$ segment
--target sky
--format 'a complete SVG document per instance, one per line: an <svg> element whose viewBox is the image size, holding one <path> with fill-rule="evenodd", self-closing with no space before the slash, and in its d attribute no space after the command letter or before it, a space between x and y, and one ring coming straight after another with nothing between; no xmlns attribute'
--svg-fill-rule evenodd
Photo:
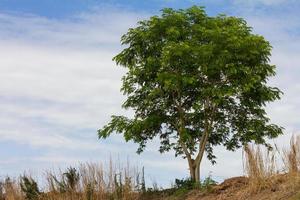
<svg viewBox="0 0 300 200"><path fill-rule="evenodd" d="M107 123L113 114L129 114L120 107L125 98L120 91L121 78L125 70L114 63L111 58L123 49L120 43L120 37L140 20L146 19L153 15L158 15L163 7L185 8L195 5L204 6L209 15L214 16L220 13L244 18L253 29L254 33L263 35L273 46L271 63L277 65L277 75L270 79L270 85L278 87L284 92L282 99L267 106L268 114L273 122L285 128L284 135L273 141L282 148L288 148L290 136L300 134L300 62L299 58L300 46L300 2L296 0L207 0L200 1L188 0L111 0L107 1L97 0L0 0L0 177L15 176L26 171L36 174L42 174L44 170L62 168L82 162L100 162L107 163L110 157L124 162L128 159L133 166L145 167L146 178L149 186L153 181L162 186L167 186L176 178L188 178L188 168L186 160L174 157L174 152L159 154L157 140L149 142L145 152L140 155L136 155L137 145L131 142L126 143L121 135L115 135L105 140L98 140L97 130ZM210 174L218 180L243 174L242 151L228 152L221 147L216 147L217 164L212 167L206 159L201 168L202 179Z"/></svg>

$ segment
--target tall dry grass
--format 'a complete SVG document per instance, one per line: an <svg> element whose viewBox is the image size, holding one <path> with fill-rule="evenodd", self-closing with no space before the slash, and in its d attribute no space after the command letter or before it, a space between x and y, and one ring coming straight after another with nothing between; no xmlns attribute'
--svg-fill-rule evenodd
<svg viewBox="0 0 300 200"><path fill-rule="evenodd" d="M295 190L295 191L300 189L300 136L293 136L290 141L290 145L288 149L280 150L276 144L270 151L266 148L258 146L253 146L247 145L244 147L245 167L244 169L248 178L248 188L251 193L257 193L265 189L277 190L278 185L284 182L283 187L286 187L286 190ZM277 162L281 159L281 163Z"/></svg>
<svg viewBox="0 0 300 200"><path fill-rule="evenodd" d="M269 187L273 184L272 180L273 176L277 174L276 156L275 151L263 149L259 146L253 146L247 145L244 147L245 157L245 170L249 179L249 187L252 193L253 192L258 192L264 189Z"/></svg>
<svg viewBox="0 0 300 200"><path fill-rule="evenodd" d="M285 168L285 170L292 174L298 173L300 168L300 136L295 137L293 135L290 141L290 148L286 150L283 151L283 157Z"/></svg>
<svg viewBox="0 0 300 200"><path fill-rule="evenodd" d="M299 191L300 189L300 136L292 136L291 140L290 141L290 145L289 149L287 149L283 150L283 158L284 168L286 172L287 177L289 184L288 183L287 187L294 190L295 191Z"/></svg>
<svg viewBox="0 0 300 200"><path fill-rule="evenodd" d="M0 200L20 200L24 199L24 197L21 191L20 185L18 180L12 179L9 177L7 177L3 179L5 180L0 181Z"/></svg>
<svg viewBox="0 0 300 200"><path fill-rule="evenodd" d="M141 177L145 176L139 171L137 167L130 167L129 162L124 166L114 164L111 159L106 170L104 169L103 164L91 163L80 164L77 168L71 167L65 170L60 170L57 172L49 171L44 174L44 183L42 183L43 187L39 186L35 180L30 175L23 175L17 179L5 178L0 181L0 200L22 200L26 199L35 200L133 200L138 199L143 187L144 183Z"/></svg>

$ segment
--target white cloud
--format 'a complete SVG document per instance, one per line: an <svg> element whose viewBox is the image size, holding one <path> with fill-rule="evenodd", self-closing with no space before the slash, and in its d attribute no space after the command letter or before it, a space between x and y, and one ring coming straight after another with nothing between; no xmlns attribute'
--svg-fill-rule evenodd
<svg viewBox="0 0 300 200"><path fill-rule="evenodd" d="M27 14L20 15L2 14L0 12L0 21L1 25L0 30L0 34L4 39L8 40L12 39L13 41L20 40L30 40L31 45L34 43L49 45L60 48L65 47L76 47L81 49L85 47L89 48L94 47L98 50L100 45L102 48L106 45L111 49L112 45L119 45L120 36L127 31L128 28L135 25L137 21L144 18L146 14L141 12L137 13L125 11L106 6L102 7L99 7L89 11L63 20L53 19Z"/></svg>
<svg viewBox="0 0 300 200"><path fill-rule="evenodd" d="M142 156L134 156L136 145L124 144L120 137L113 137L109 143L97 141L96 130L102 126L109 118L111 114L124 113L121 109L121 103L124 98L119 91L121 83L120 79L125 71L120 67L116 67L111 58L121 50L119 43L120 36L130 27L134 26L138 20L144 18L147 14L105 9L98 9L89 13L83 13L75 18L60 21L29 15L18 16L0 13L0 142L12 141L46 151L43 155L34 156L31 161L47 163L63 162L72 163L77 159L83 160L91 155L86 152L99 153L99 160L109 152L125 154L140 160L142 164L164 177L166 182L174 177L173 173L187 175L187 166L186 161L179 158L173 161L173 154L159 155L156 143L151 143ZM298 16L288 15L283 18L275 18L265 13L261 15L245 15L250 24L254 27L254 31L265 36L274 47L272 62L278 66L278 75L270 82L284 90L285 94L282 100L269 106L268 111L273 121L285 127L287 133L299 133L300 127L300 119L298 115L300 107L299 56L300 38L299 33L292 32L299 29ZM242 174L242 168L241 153L224 152L222 148L216 150L218 164L212 168L209 163L205 161L202 174L206 176L209 171L213 171L213 175L222 178ZM285 145L290 135L277 139L278 143ZM11 162L7 161L6 166L16 165L18 159L11 158ZM81 152L81 154L70 156L70 151ZM19 158L21 164L25 158ZM272 1L261 1L266 4Z"/></svg>
<svg viewBox="0 0 300 200"><path fill-rule="evenodd" d="M262 35L270 42L273 47L271 63L277 65L277 75L270 80L270 84L280 88L284 93L281 100L275 102L268 106L268 112L273 121L285 127L288 134L288 131L297 132L300 130L300 120L299 116L300 108L300 82L299 78L300 72L300 62L299 58L300 44L300 34L299 32L300 24L297 13L289 13L282 17L278 17L273 14L265 15L267 14L260 14L249 16L245 16L250 25L254 27L254 32Z"/></svg>
<svg viewBox="0 0 300 200"><path fill-rule="evenodd" d="M111 58L120 51L119 41L122 34L126 32L128 28L134 26L138 20L144 17L142 13L137 14L123 11L98 9L91 12L61 21L29 15L22 15L0 14L0 133L0 143L5 144L17 143L21 145L12 147L18 149L0 149L0 151L7 151L7 155L20 150L26 152L28 147L35 149L43 155L32 155L31 161L38 162L61 162L70 160L69 151L73 152L72 160L83 160L91 155L98 159L105 159L109 153L117 154L120 150L120 137L112 137L109 142L98 142L96 130L102 126L109 118L111 114L121 112L122 95L119 91L121 84L120 80L125 71L120 67L116 67ZM1 167L3 173L13 168L24 169L23 156L9 158L15 162ZM123 149L124 153L129 152Z"/></svg>
<svg viewBox="0 0 300 200"><path fill-rule="evenodd" d="M1 120L7 119L8 115L13 122L17 118L44 120L54 126L66 126L70 128L69 132L78 128L87 128L94 129L93 133L96 140L96 131L108 118L110 114L120 111L120 105L123 98L119 91L121 75L125 72L122 68L115 66L111 59L119 50L119 40L121 35L126 32L128 27L133 26L140 17L136 14L123 12L113 12L101 10L97 10L88 14L83 14L73 19L60 21L28 15L20 16L5 14L0 14L0 34L4 39L0 40L0 98ZM1 131L1 139L13 139L23 135L23 139L29 144L36 145L36 141L47 135L46 131L29 136L31 130L22 130L15 124L9 125L2 123L2 129L8 129L8 131ZM47 145L53 144L53 146L63 143L67 145L70 141L50 134L49 136L57 139L47 139ZM43 145L42 140L39 145ZM43 126L38 124L34 126Z"/></svg>

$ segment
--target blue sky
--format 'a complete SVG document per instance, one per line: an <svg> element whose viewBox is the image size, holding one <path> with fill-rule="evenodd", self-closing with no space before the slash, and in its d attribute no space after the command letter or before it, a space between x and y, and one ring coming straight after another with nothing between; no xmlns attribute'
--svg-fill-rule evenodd
<svg viewBox="0 0 300 200"><path fill-rule="evenodd" d="M90 11L88 10L93 9L96 7L100 7L104 5L111 5L111 6L138 12L143 11L152 12L156 12L162 8L165 7L181 8L186 7L190 5L196 1L172 1L150 0L146 1L134 0L127 0L123 1L117 0L109 0L107 1L99 0L44 0L40 1L36 0L28 0L24 1L18 0L4 0L0 2L1 10L5 11L25 13L31 13L52 18L60 18L68 17L71 15L75 15L81 12Z"/></svg>
<svg viewBox="0 0 300 200"><path fill-rule="evenodd" d="M185 8L195 4L204 6L210 15L221 13L245 18L252 27L254 32L265 36L274 47L271 62L277 65L277 76L270 80L270 84L281 88L285 94L281 100L268 106L267 110L273 122L285 127L285 135L274 141L282 147L288 146L289 137L293 134L300 134L300 79L299 57L300 47L300 4L297 0L206 0L202 1L182 0L117 1L75 0L0 0L0 176L21 174L25 169L37 174L42 174L44 169L63 167L81 162L106 162L110 156L118 157L125 162L128 157L133 165L145 166L147 180L157 180L159 185L167 185L175 178L183 178L189 175L186 161L179 158L174 159L173 152L162 155L158 153L157 141L150 142L143 155L135 155L137 145L124 142L121 136L115 135L107 140L98 141L96 131L107 122L112 114L131 114L121 109L121 105L124 98L120 92L121 77L125 71L121 67L117 67L110 59L121 50L120 37L131 27L135 26L136 22L158 13L163 7ZM202 175L207 176L210 172L219 179L243 174L241 152L227 152L220 146L216 151L218 164L212 167L206 160L203 164Z"/></svg>

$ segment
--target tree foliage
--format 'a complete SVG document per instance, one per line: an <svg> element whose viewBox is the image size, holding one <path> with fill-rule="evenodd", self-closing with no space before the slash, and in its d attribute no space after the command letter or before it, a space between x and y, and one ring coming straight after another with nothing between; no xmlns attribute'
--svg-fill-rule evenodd
<svg viewBox="0 0 300 200"><path fill-rule="evenodd" d="M139 144L138 152L142 152L146 146L146 142L156 137L160 138L160 153L174 149L177 155L182 155L192 161L202 158L201 150L205 150L210 161L215 162L213 147L219 145L223 145L229 150L234 150L249 142L267 145L266 138L274 138L282 133L282 128L270 122L265 110L266 104L280 98L281 92L278 88L267 85L268 78L275 75L275 66L268 63L272 46L263 37L252 33L252 28L248 26L244 19L220 15L213 17L208 16L202 7L193 6L187 9L174 10L169 8L162 10L162 14L140 22L137 27L130 29L121 39L125 49L113 58L117 64L125 67L128 71L122 80L123 84L121 90L127 98L122 107L134 111L134 118L123 116L113 116L110 122L97 132L100 138L106 138L113 132L122 133L127 141L133 141Z"/></svg>

